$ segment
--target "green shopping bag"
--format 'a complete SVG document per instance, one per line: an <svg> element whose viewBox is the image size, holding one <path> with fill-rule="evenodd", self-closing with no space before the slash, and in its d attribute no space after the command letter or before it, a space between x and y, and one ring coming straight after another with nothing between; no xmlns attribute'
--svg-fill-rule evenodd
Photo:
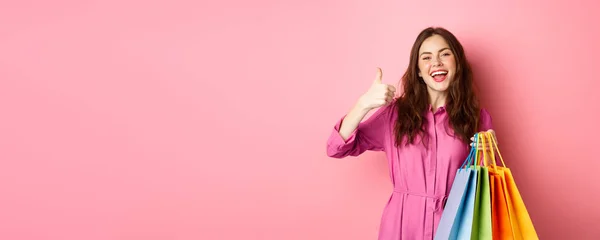
<svg viewBox="0 0 600 240"><path fill-rule="evenodd" d="M473 240L491 240L492 238L491 204L490 193L490 186L489 175L487 167L476 166L477 172L477 184L475 204L473 219L473 224L471 238Z"/></svg>
<svg viewBox="0 0 600 240"><path fill-rule="evenodd" d="M477 151L475 159L479 163L476 167L477 173L477 185L473 219L473 224L471 238L473 240L491 240L492 238L491 201L490 192L490 181L488 169L485 164L487 164L485 150L481 157L481 161L479 161L479 151ZM477 146L486 140L478 138L476 145Z"/></svg>

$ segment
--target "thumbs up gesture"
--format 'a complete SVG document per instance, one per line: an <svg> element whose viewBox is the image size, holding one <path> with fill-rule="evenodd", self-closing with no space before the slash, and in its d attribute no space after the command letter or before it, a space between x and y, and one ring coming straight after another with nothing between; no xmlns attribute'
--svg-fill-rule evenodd
<svg viewBox="0 0 600 240"><path fill-rule="evenodd" d="M396 89L394 86L382 83L382 70L379 68L377 68L377 73L375 79L370 87L367 92L362 95L359 99L359 104L364 108L369 110L391 103L394 99Z"/></svg>

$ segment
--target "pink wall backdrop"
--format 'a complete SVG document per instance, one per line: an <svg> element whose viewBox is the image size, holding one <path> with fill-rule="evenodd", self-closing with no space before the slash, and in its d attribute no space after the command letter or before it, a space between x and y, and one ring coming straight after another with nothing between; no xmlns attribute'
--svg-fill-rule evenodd
<svg viewBox="0 0 600 240"><path fill-rule="evenodd" d="M331 159L325 156L325 142L333 125L368 87L378 66L384 70L384 82L396 83L407 65L410 46L420 29L432 25L445 27L454 32L464 44L475 71L483 102L493 115L499 141L542 239L599 239L600 164L597 156L600 118L598 112L600 32L596 1L336 1L273 1L135 1L45 1L3 1L0 14L0 240L215 239L358 239L376 239L380 215L391 191L384 155L370 152L357 158Z"/></svg>

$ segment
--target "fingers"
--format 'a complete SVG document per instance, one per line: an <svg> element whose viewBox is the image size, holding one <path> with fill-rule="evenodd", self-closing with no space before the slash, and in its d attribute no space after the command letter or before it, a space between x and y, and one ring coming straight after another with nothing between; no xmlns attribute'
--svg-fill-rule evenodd
<svg viewBox="0 0 600 240"><path fill-rule="evenodd" d="M385 104L386 103L390 103L394 101L395 94L396 88L393 86L385 84L382 83L382 77L383 73L381 68L377 67L377 72L374 80L372 89L376 92L377 93L375 93L378 99L377 102L381 105Z"/></svg>
<svg viewBox="0 0 600 240"><path fill-rule="evenodd" d="M385 84L384 89L382 89L383 93L383 97L388 98L389 98L389 100L393 99L395 96L395 89L390 89L390 86Z"/></svg>
<svg viewBox="0 0 600 240"><path fill-rule="evenodd" d="M391 103L393 100L393 95L390 95L388 94L383 97L383 98L386 102L387 103Z"/></svg>
<svg viewBox="0 0 600 240"><path fill-rule="evenodd" d="M393 97L387 96L383 97L382 97L375 100L377 105L381 106L387 104L392 103L394 101Z"/></svg>
<svg viewBox="0 0 600 240"><path fill-rule="evenodd" d="M492 129L490 129L486 131L486 135L487 134L493 138L491 139L489 140L492 141L496 143L497 145L498 143L498 141L494 130Z"/></svg>
<svg viewBox="0 0 600 240"><path fill-rule="evenodd" d="M484 146L484 144L481 140L482 137L486 137L480 135L480 139L477 147L477 150L484 150L484 148L487 150L492 150L493 146L494 148L494 143L489 141L486 142ZM498 142L496 137L495 132L493 129L489 129L483 134L489 134L489 136L493 137L493 141L496 143L497 146L497 142ZM475 141L474 136L470 138L471 144L470 142L470 147L474 147L476 145Z"/></svg>
<svg viewBox="0 0 600 240"><path fill-rule="evenodd" d="M382 82L382 72L381 68L378 67L377 69L377 73L375 79L375 81L373 82L381 84Z"/></svg>
<svg viewBox="0 0 600 240"><path fill-rule="evenodd" d="M392 92L395 92L396 90L396 88L394 86L390 85L388 85L388 90Z"/></svg>
<svg viewBox="0 0 600 240"><path fill-rule="evenodd" d="M479 143L477 146L477 149L480 150L484 150L484 149L488 150L492 150L492 149L494 146L494 144L490 143L485 143L485 146L483 143ZM475 143L471 142L470 145L470 147L475 147Z"/></svg>
<svg viewBox="0 0 600 240"><path fill-rule="evenodd" d="M394 98L396 95L395 88L393 86L389 85L387 85L387 91L386 95L392 98Z"/></svg>

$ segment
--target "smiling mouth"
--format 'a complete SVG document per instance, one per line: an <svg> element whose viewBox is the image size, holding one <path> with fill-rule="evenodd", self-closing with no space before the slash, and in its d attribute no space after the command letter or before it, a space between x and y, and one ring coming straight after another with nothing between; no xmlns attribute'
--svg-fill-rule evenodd
<svg viewBox="0 0 600 240"><path fill-rule="evenodd" d="M445 71L439 70L441 71L436 71L431 74L431 77L437 82L441 82L445 80L448 73L449 72Z"/></svg>

